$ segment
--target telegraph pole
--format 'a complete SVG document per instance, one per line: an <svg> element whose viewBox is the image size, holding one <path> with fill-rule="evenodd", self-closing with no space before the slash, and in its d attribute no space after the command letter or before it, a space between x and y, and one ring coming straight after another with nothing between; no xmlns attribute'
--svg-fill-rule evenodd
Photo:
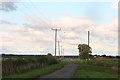
<svg viewBox="0 0 120 80"><path fill-rule="evenodd" d="M64 59L64 49L61 45L61 55Z"/></svg>
<svg viewBox="0 0 120 80"><path fill-rule="evenodd" d="M63 50L63 59L64 57L64 48Z"/></svg>
<svg viewBox="0 0 120 80"><path fill-rule="evenodd" d="M88 31L88 46L89 48L89 43L90 35L90 31ZM89 52L88 54L88 60L89 58Z"/></svg>
<svg viewBox="0 0 120 80"><path fill-rule="evenodd" d="M62 45L61 48L61 56L63 56L62 49Z"/></svg>
<svg viewBox="0 0 120 80"><path fill-rule="evenodd" d="M58 42L58 47L59 59L60 57L60 41L56 41Z"/></svg>
<svg viewBox="0 0 120 80"><path fill-rule="evenodd" d="M53 28L51 29L55 31L55 57L56 55L56 50L57 38L57 31L60 31L62 29L60 28Z"/></svg>
<svg viewBox="0 0 120 80"><path fill-rule="evenodd" d="M88 47L89 45L89 41L90 35L90 31L88 31Z"/></svg>

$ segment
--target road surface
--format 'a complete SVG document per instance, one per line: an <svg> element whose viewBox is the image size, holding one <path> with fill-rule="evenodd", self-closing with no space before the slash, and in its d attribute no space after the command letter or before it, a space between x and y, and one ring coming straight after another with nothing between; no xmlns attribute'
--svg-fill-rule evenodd
<svg viewBox="0 0 120 80"><path fill-rule="evenodd" d="M38 80L40 80L42 78L72 78L73 75L76 70L78 65L69 61L67 61L67 65L66 63L63 68L59 70L57 70L54 72L47 75L45 75L37 79Z"/></svg>

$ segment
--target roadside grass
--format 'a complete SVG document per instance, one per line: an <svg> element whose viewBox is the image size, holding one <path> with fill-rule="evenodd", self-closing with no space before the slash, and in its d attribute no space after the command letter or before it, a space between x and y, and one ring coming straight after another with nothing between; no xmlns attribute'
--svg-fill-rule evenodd
<svg viewBox="0 0 120 80"><path fill-rule="evenodd" d="M48 55L46 56L35 56L27 57L23 57L17 56L19 57L14 57L2 58L2 75L3 77L6 76L18 74L26 72L34 69L38 68L42 67L40 68L50 65L59 63L58 62L58 61L54 56L50 56Z"/></svg>
<svg viewBox="0 0 120 80"><path fill-rule="evenodd" d="M71 61L78 64L78 68L75 73L73 77L74 78L118 78L118 72L112 70L110 69L112 68L103 66L91 65L87 64L83 61L72 60L74 61Z"/></svg>
<svg viewBox="0 0 120 80"><path fill-rule="evenodd" d="M102 72L93 71L89 70L78 70L74 77L75 78L117 78L117 76L115 75Z"/></svg>
<svg viewBox="0 0 120 80"><path fill-rule="evenodd" d="M23 80L23 79L27 78L31 79L29 78L37 78L43 75L50 73L63 67L66 63L65 61L60 61L59 64L50 65L45 67L40 68L31 70L27 72L19 74L7 76L3 77L3 80L9 78L9 79L12 78L19 78Z"/></svg>
<svg viewBox="0 0 120 80"><path fill-rule="evenodd" d="M102 60L94 60L88 61L88 64L101 66L110 67L114 67L112 66L117 67L118 67L119 61L106 60L104 59Z"/></svg>

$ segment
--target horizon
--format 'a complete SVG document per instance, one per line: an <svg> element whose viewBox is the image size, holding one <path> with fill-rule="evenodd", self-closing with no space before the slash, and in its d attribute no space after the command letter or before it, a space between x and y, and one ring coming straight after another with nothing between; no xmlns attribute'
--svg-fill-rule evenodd
<svg viewBox="0 0 120 80"><path fill-rule="evenodd" d="M39 53L35 54L36 53L23 53L25 54L17 53L2 53L1 55L5 54L6 55L47 55L49 53L41 53L43 54ZM103 56L101 55L112 56L120 56L120 55L112 55L100 54L95 53L91 55L98 55ZM66 56L79 56L79 54L65 54L67 55L63 55ZM60 56L58 54L55 56ZM53 54L52 56L54 56Z"/></svg>

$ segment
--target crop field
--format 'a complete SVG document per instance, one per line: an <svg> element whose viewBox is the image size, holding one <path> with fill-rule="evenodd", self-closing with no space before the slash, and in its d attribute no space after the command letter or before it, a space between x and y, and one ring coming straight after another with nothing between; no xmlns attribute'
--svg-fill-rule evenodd
<svg viewBox="0 0 120 80"><path fill-rule="evenodd" d="M78 68L73 77L74 78L118 78L119 75L118 74L119 69L118 68L118 61L115 61L111 60L113 61L109 60L93 60L87 61L77 60L73 60L71 61L78 64Z"/></svg>

